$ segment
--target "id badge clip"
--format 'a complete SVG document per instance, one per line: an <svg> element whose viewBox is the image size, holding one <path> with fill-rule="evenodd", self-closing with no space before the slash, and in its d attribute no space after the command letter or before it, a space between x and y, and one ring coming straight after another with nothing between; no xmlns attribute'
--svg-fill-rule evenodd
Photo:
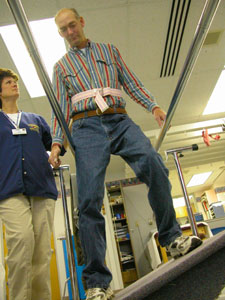
<svg viewBox="0 0 225 300"><path fill-rule="evenodd" d="M27 133L26 128L15 128L17 129L12 129L12 134L15 135L26 135Z"/></svg>

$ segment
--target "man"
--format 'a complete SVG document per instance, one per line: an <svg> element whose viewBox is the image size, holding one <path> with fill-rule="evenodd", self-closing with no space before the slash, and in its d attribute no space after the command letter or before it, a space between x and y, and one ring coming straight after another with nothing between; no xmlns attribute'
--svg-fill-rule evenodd
<svg viewBox="0 0 225 300"><path fill-rule="evenodd" d="M75 148L79 209L80 215L80 236L86 264L83 274L87 287L87 299L103 300L110 299L112 293L109 286L112 277L110 272L104 263L106 246L104 217L100 214L104 193L104 181L106 169L110 159L110 154L119 155L131 166L140 180L146 183L149 188L149 201L154 212L159 233L159 241L162 246L167 246L173 257L183 255L200 245L202 241L197 237L183 237L179 226L176 220L170 191L171 187L168 178L168 171L164 165L160 156L154 149L147 138L138 127L128 116L125 110L125 103L121 91L121 87L135 101L151 112L160 127L165 119L165 113L156 103L153 97L136 76L126 65L116 47L110 44L93 43L86 38L83 30L85 23L83 19L76 10L64 8L59 11L55 18L59 33L70 45L69 51L54 65L53 83L57 98L60 104L67 122L71 116L73 121L72 130L72 136ZM63 142L62 132L55 117L53 117L53 145L49 161L56 167L61 163L58 159Z"/></svg>
<svg viewBox="0 0 225 300"><path fill-rule="evenodd" d="M51 166L48 162L48 155L46 151L51 149L52 140L49 127L44 119L36 114L23 112L18 109L17 101L19 97L18 75L8 69L0 68L0 156L0 216L5 227L8 256L7 255L9 300L51 300L50 264L51 254L51 237L53 226L53 222L55 202L57 198L57 191Z"/></svg>

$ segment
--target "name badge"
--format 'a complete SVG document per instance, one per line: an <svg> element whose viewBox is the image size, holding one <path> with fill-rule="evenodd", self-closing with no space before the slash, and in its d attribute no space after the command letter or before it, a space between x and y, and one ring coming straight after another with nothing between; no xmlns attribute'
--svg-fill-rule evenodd
<svg viewBox="0 0 225 300"><path fill-rule="evenodd" d="M12 129L12 134L15 135L26 135L27 133L26 128L15 128L17 129Z"/></svg>

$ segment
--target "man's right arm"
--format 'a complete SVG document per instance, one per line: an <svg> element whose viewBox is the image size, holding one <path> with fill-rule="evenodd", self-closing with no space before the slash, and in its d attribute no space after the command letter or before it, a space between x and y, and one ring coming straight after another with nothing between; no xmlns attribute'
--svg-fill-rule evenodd
<svg viewBox="0 0 225 300"><path fill-rule="evenodd" d="M60 145L57 144L53 144L52 147L48 162L55 168L58 168L60 166L61 162L60 157L59 159L60 152L61 154L61 149Z"/></svg>
<svg viewBox="0 0 225 300"><path fill-rule="evenodd" d="M67 91L65 87L65 82L62 73L58 64L57 63L54 67L53 74L53 87L56 97L57 101L58 101L63 114L68 125L69 122L70 113L70 99L68 95ZM49 159L49 161L52 165L55 168L59 166L61 162L59 158L61 151L63 145L64 139L63 133L60 125L53 111L52 112L51 132L52 138L52 148L51 153Z"/></svg>
<svg viewBox="0 0 225 300"><path fill-rule="evenodd" d="M58 100L61 109L66 121L66 122L68 126L70 118L71 110L70 97L67 92L65 80L60 67L57 63L54 67L53 76L53 88L56 96L57 102ZM63 133L60 125L53 111L52 113L51 132L53 140L53 144L56 143L62 145L63 145L64 139Z"/></svg>

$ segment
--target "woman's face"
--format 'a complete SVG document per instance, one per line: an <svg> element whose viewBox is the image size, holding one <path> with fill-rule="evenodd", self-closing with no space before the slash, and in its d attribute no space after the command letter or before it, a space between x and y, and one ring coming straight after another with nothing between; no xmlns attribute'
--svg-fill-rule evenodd
<svg viewBox="0 0 225 300"><path fill-rule="evenodd" d="M0 96L2 101L4 101L4 99L11 99L9 98L17 99L19 96L19 90L18 81L12 77L6 77L2 80Z"/></svg>

